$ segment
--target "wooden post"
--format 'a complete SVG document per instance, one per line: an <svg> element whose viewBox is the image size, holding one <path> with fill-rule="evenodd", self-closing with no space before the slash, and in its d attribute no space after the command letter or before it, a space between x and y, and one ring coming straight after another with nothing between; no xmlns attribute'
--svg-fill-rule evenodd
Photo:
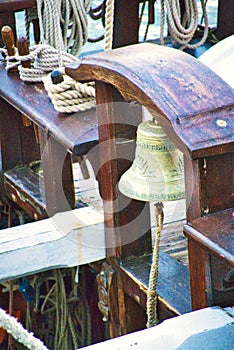
<svg viewBox="0 0 234 350"><path fill-rule="evenodd" d="M223 39L234 33L234 19L233 21L234 13L234 4L233 0L219 0L218 5L218 13L217 24L216 35L218 39Z"/></svg>
<svg viewBox="0 0 234 350"><path fill-rule="evenodd" d="M134 44L138 42L139 18L139 0L133 0L129 1L123 0L115 1L114 17L113 40L113 48Z"/></svg>

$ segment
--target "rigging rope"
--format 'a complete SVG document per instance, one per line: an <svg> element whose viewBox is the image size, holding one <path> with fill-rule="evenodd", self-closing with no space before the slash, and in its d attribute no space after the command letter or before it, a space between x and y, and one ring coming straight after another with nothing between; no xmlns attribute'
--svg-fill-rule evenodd
<svg viewBox="0 0 234 350"><path fill-rule="evenodd" d="M205 0L201 0L201 5L205 22L205 26L202 38L198 43L194 44L190 43L194 36L198 23L198 8L196 0L185 0L184 3L185 8L183 17L182 17L180 5L180 0L161 0L161 14L160 37L160 43L164 46L164 35L165 13L167 13L168 28L170 35L175 43L182 45L180 48L181 49L187 48L194 49L204 44L207 38L208 34L208 17L206 8L206 4Z"/></svg>
<svg viewBox="0 0 234 350"><path fill-rule="evenodd" d="M38 15L41 35L41 42L52 46L58 50L59 52L64 51L68 52L73 55L76 55L80 53L81 49L88 39L88 33L87 29L88 25L87 14L90 9L91 0L60 0L56 1L52 0L37 0Z"/></svg>

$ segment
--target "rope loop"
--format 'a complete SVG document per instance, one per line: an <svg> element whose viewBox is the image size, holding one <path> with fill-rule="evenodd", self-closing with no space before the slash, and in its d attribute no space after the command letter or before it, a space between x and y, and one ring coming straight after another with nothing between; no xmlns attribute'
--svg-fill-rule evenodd
<svg viewBox="0 0 234 350"><path fill-rule="evenodd" d="M193 38L195 33L197 29L198 21L198 8L196 0L185 0L184 3L185 8L183 17L181 14L180 1L178 0L161 0L161 14L160 37L160 43L164 46L164 39L163 34L165 19L165 13L167 13L167 17L168 29L171 37L175 44L183 45L179 48L182 50L186 48L194 49L204 44L207 38L208 34L208 17L206 8L206 4L205 0L201 0L201 5L205 22L205 26L203 35L201 39L198 43L194 44L190 43Z"/></svg>

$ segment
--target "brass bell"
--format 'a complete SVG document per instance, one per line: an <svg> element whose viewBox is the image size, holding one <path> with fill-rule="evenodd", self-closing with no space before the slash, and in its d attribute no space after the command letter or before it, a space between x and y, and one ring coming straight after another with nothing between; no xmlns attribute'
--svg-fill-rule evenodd
<svg viewBox="0 0 234 350"><path fill-rule="evenodd" d="M147 301L146 305L147 311L147 327L155 326L158 322L157 313L157 294L156 290L158 277L159 248L161 232L163 225L163 201L179 200L185 197L184 172L184 166L183 155L168 138L162 127L158 125L156 121L147 121L142 123L138 126L137 133L137 138L135 156L132 166L121 176L119 183L119 190L126 196L138 200L147 202L152 201L156 202L155 207L156 226L155 241L153 252L147 295Z"/></svg>
<svg viewBox="0 0 234 350"><path fill-rule="evenodd" d="M135 156L132 166L121 176L119 183L119 189L125 196L142 201L169 201L181 199L185 197L184 172L184 166L183 155L169 139L161 126L155 121L142 122L138 127L137 132L137 138Z"/></svg>

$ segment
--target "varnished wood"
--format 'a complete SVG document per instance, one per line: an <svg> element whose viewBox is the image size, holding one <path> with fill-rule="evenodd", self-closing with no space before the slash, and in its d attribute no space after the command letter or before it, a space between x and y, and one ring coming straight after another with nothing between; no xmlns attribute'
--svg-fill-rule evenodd
<svg viewBox="0 0 234 350"><path fill-rule="evenodd" d="M139 19L139 0L132 0L128 1L122 0L116 0L114 8L114 16L113 39L113 48L115 48L132 44L136 44L138 41Z"/></svg>
<svg viewBox="0 0 234 350"><path fill-rule="evenodd" d="M47 217L47 215L44 200L43 202L44 193L42 193L43 189L43 186L40 188L39 184L44 180L38 176L34 171L27 166L23 166L4 173L4 181L5 189L10 200L16 204L19 208L23 209L26 214L31 218L35 220L41 219Z"/></svg>
<svg viewBox="0 0 234 350"><path fill-rule="evenodd" d="M234 31L234 23L233 19L234 15L234 4L232 0L219 0L218 3L218 9L217 24L216 35L218 39L225 39L223 38L230 36L228 35L233 35Z"/></svg>
<svg viewBox="0 0 234 350"><path fill-rule="evenodd" d="M232 88L208 68L192 57L187 54L174 49L159 46L152 44L140 44L114 50L106 53L102 53L85 58L78 69L73 65L66 69L67 74L78 80L100 80L116 87L127 101L137 101L146 107L152 112L176 145L188 156L195 158L215 154L222 154L232 150L233 132L233 125L232 120L234 112L233 106L234 102L234 93ZM220 119L226 122L226 127L220 127L216 122Z"/></svg>
<svg viewBox="0 0 234 350"><path fill-rule="evenodd" d="M116 96L114 92L116 88L127 102L137 102L148 108L165 130L171 139L185 155L186 198L187 216L188 221L198 218L202 215L224 209L230 206L232 195L229 181L232 170L231 159L233 148L233 127L232 120L234 113L234 96L233 91L226 83L198 61L184 53L171 49L150 44L141 44L119 49L85 58L79 67L71 66L66 68L66 72L78 81L97 79L97 104L101 111L99 118L100 125L99 130L99 138L107 143L107 149L100 152L101 160L107 153L111 159L115 159L117 147L111 141L115 135L113 125L116 120L113 106ZM200 249L190 239L189 246L189 254L191 269L191 290L193 301L193 308L204 307L212 303L213 291L211 290L212 278L209 253L204 249ZM113 203L118 197L116 190L116 185L122 170L113 161L104 165L99 179L102 197L110 201L109 206L113 213L115 208ZM121 273L122 284L126 293L144 306L145 300L137 286L141 285L140 276L129 275L127 284L125 275ZM114 242L118 246L123 240L119 229L120 217L115 214L108 217L110 225L106 227L107 242ZM111 250L111 254L106 256L114 256L109 262L114 264L116 271L119 271L118 263L123 264L122 255L122 246ZM134 266L134 260L127 255L132 249L128 247L125 255L129 257L127 271L131 271ZM145 277L145 264L139 264L139 255L136 264ZM118 318L118 307L111 303L111 310ZM135 218L139 213L130 206L129 209ZM111 324L118 334L118 321ZM111 181L107 180L106 174L111 174ZM108 232L113 226L113 230L108 238ZM144 289L146 294L147 276ZM109 123L103 127L103 121ZM141 232L138 226L137 233ZM221 167L225 167L224 173ZM208 186L212 180L213 184Z"/></svg>
<svg viewBox="0 0 234 350"><path fill-rule="evenodd" d="M10 26L14 34L14 37L16 37L16 22L14 14L14 12L13 12L9 10L2 12L0 10L0 30L6 25ZM2 35L0 35L0 47L3 47L4 45L4 43L2 39Z"/></svg>
<svg viewBox="0 0 234 350"><path fill-rule="evenodd" d="M28 42L26 38L21 36L21 37L18 38L17 42L18 52L20 56L24 56L29 54L29 46ZM27 60L22 62L22 66L25 68L29 68L31 67L30 60Z"/></svg>
<svg viewBox="0 0 234 350"><path fill-rule="evenodd" d="M55 110L42 83L26 85L20 78L18 74L14 73L7 74L5 70L4 63L0 63L0 77L1 81L0 90L0 97L7 101L10 105L13 104L13 106L43 130L48 133L67 149L78 155L86 154L90 149L98 143L97 120L96 114L94 109L83 112L70 114L63 114L56 111ZM73 128L76 123L80 124L77 128Z"/></svg>
<svg viewBox="0 0 234 350"><path fill-rule="evenodd" d="M79 156L82 156L90 151L92 147L98 143L96 115L95 110L91 110L79 113L69 114L63 114L56 112L42 84L25 84L19 78L16 72L7 73L2 62L0 72L2 84L0 88L1 122L1 162L2 166L1 173L2 178L1 183L1 197L17 199L17 203L32 219L45 217L59 211L68 210L75 207L73 178L71 164L71 155L67 152L68 150ZM22 194L20 190L20 178L16 188L8 178L4 187L4 175L7 171L12 170L16 167L21 167L30 163L40 160L42 156L42 166L45 182L38 180L32 191L30 185L28 189L22 185ZM36 186L38 190L39 183L45 196L42 200L43 204L38 203L35 197ZM38 138L38 132L34 133L35 129L41 134L40 138ZM22 123L22 115L27 123ZM47 212L45 212L44 202L46 202ZM27 200L22 200L22 198L27 198ZM40 149L38 142L40 142ZM44 185L46 189L44 192Z"/></svg>
<svg viewBox="0 0 234 350"><path fill-rule="evenodd" d="M191 224L185 226L185 231L189 232L189 236L205 249L207 250L218 258L220 258L228 264L234 268L234 246L232 243L234 240L233 217L232 218L233 208L228 210L219 212L200 218L193 220Z"/></svg>
<svg viewBox="0 0 234 350"><path fill-rule="evenodd" d="M191 283L192 301L193 309L197 309L216 304L223 306L233 305L233 294L234 290L233 285L226 289L223 282L228 272L234 268L234 248L233 243L234 239L233 222L233 216L232 218L233 209L229 209L199 218L195 219L189 224L185 225L184 232L188 239L189 256Z"/></svg>
<svg viewBox="0 0 234 350"><path fill-rule="evenodd" d="M64 147L60 145L57 141L40 129L39 134L41 153L41 163L43 172L44 184L44 190L47 215L50 217L56 213L69 210L74 209L75 205L75 199L73 175L72 171L71 156Z"/></svg>
<svg viewBox="0 0 234 350"><path fill-rule="evenodd" d="M4 26L1 31L1 33L4 44L5 45L9 56L14 56L15 52L15 46L14 48L15 43L14 34L12 30L9 26Z"/></svg>

